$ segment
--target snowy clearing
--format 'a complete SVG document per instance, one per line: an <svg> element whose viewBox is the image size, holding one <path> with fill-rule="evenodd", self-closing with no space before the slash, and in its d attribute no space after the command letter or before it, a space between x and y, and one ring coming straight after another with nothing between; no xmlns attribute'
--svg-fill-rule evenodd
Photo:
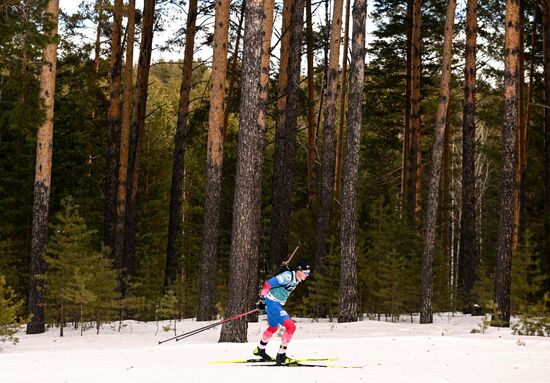
<svg viewBox="0 0 550 383"><path fill-rule="evenodd" d="M285 368L231 364L208 364L212 361L253 358L252 352L266 324L264 315L259 323L249 323L248 344L218 343L219 326L178 342L157 343L174 335L174 331L166 332L161 328L169 322L160 323L156 336L157 323L128 321L119 334L114 325L105 325L98 336L92 328L80 336L80 331L66 328L64 337L60 339L58 329L51 329L44 334L28 336L21 332L19 345L2 345L3 351L0 355L1 382L152 382L156 381L207 382L238 382L257 381L262 383L287 381L310 382L550 382L550 338L513 336L510 329L489 328L485 334L470 334L471 329L479 327L483 317L442 314L434 316L434 324L428 325L408 322L394 323L367 320L355 323L314 322L306 318L296 318L297 330L288 350L287 356L298 358L313 357L334 357L337 361L314 363L330 365L363 366L359 369L327 368ZM209 322L178 321L178 334L204 326ZM274 356L281 339L276 335L268 346L268 352Z"/></svg>

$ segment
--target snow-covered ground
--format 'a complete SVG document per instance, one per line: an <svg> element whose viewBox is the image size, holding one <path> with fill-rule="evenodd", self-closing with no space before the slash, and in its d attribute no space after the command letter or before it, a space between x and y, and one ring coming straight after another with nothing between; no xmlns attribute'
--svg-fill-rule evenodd
<svg viewBox="0 0 550 383"><path fill-rule="evenodd" d="M44 334L28 336L21 332L19 345L1 345L3 351L0 355L0 382L78 382L220 382L412 382L550 382L550 338L519 336L512 335L510 329L489 328L485 334L470 334L473 327L478 329L483 317L444 314L434 316L434 324L424 325L409 322L392 323L367 320L355 323L314 322L305 318L296 318L297 330L286 354L292 357L333 357L339 360L321 363L329 365L363 366L360 368L286 368L255 366L236 364L209 364L213 361L249 358L266 324L264 316L261 322L249 324L248 344L218 343L220 326L178 342L173 341L158 345L158 341L173 336L173 331L165 332L160 324L156 336L157 324L128 321L120 332L113 326L105 325L98 336L92 328L80 336L80 330L65 329L65 336L60 338L57 329L51 329ZM209 324L192 320L178 321L178 334ZM281 338L275 336L268 346L268 352L274 356Z"/></svg>

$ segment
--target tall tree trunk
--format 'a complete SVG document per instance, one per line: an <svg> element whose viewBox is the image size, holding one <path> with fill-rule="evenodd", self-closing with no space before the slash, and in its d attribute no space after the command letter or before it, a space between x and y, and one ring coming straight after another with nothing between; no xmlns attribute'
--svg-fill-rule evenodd
<svg viewBox="0 0 550 383"><path fill-rule="evenodd" d="M320 203L317 221L316 233L315 266L316 270L321 274L323 273L323 265L324 259L327 253L327 240L329 232L333 197L335 170L335 138L336 116L336 103L338 91L338 77L339 55L341 35L343 0L334 0L333 14L330 39L330 50L327 79L326 98L324 113L323 138L323 147L321 177Z"/></svg>
<svg viewBox="0 0 550 383"><path fill-rule="evenodd" d="M412 13L413 19L413 23L411 38L411 85L410 92L409 145L409 150L407 158L407 168L408 172L407 181L406 212L410 225L416 225L415 214L416 198L418 158L419 147L420 115L420 80L421 74L420 65L421 61L420 52L421 39L420 35L421 19L421 12L422 0L414 0Z"/></svg>
<svg viewBox="0 0 550 383"><path fill-rule="evenodd" d="M525 116L521 139L522 145L521 151L523 155L519 164L520 170L520 181L519 200L520 210L519 225L520 229L519 234L519 241L523 241L525 234L527 219L527 189L527 164L528 154L529 132L529 127L531 118L535 67L536 54L537 34L539 14L539 7L538 0L535 0L533 5L534 9L533 28L531 36L531 52L529 74L529 85L525 110Z"/></svg>
<svg viewBox="0 0 550 383"><path fill-rule="evenodd" d="M169 222L168 233L167 253L165 269L165 279L164 284L167 289L173 283L176 277L176 269L178 260L181 256L181 251L178 251L180 243L182 231L183 211L184 207L183 202L184 169L185 165L184 160L187 141L189 108L193 66L193 58L196 28L197 10L197 0L190 0L188 6L185 47L181 82L177 124L174 144L172 178L170 200Z"/></svg>
<svg viewBox="0 0 550 383"><path fill-rule="evenodd" d="M290 52L287 71L288 79L286 90L286 97L284 125L277 126L275 142L274 169L272 184L273 188L273 193L271 223L269 253L271 258L274 262L274 266L278 266L286 259L288 251L288 232L291 209L291 204L294 158L298 118L299 99L300 70L303 27L304 0L293 0L290 33Z"/></svg>
<svg viewBox="0 0 550 383"><path fill-rule="evenodd" d="M282 31L280 55L277 109L277 116L275 138L274 171L272 180L273 184L273 204L277 199L276 193L279 193L274 184L275 180L281 176L277 174L281 172L281 164L276 164L284 154L285 142L285 131L287 115L287 106L289 65L291 45L292 23L292 17L294 6L293 0L284 0L283 5ZM270 241L268 255L268 266L275 269L280 265L281 252L287 252L279 247L279 244L274 242L274 233L270 231ZM275 230L273 219L276 218L272 216L271 230ZM274 210L272 214L277 214Z"/></svg>
<svg viewBox="0 0 550 383"><path fill-rule="evenodd" d="M441 190L441 209L440 218L441 220L440 231L441 251L444 257L450 256L449 245L449 217L450 209L449 202L450 160L451 156L450 147L450 136L451 126L450 122L451 110L450 106L447 110L446 125L444 135L442 161ZM451 104L451 98L448 103Z"/></svg>
<svg viewBox="0 0 550 383"><path fill-rule="evenodd" d="M45 33L52 39L44 49L43 54L44 62L41 68L39 96L45 118L37 133L37 145L32 222L32 235L30 273L30 284L28 304L28 310L32 317L26 328L26 334L37 334L45 332L45 311L44 278L46 271L46 263L44 257L47 249L48 233L48 223L49 201L51 182L54 118L55 82L56 78L57 44L55 40L58 29L59 0L49 0L46 9L47 17L51 24L51 28Z"/></svg>
<svg viewBox="0 0 550 383"><path fill-rule="evenodd" d="M216 307L216 284L217 258L220 234L219 216L221 193L221 184L223 157L223 147L225 127L224 122L224 103L227 61L229 18L229 0L224 0L216 3L215 16L214 43L212 75L210 82L210 101L207 156L208 167L206 176L203 236L203 250L201 256L200 293L197 315L197 320L209 320L214 318L217 312Z"/></svg>
<svg viewBox="0 0 550 383"><path fill-rule="evenodd" d="M336 196L340 196L341 179L343 154L344 140L345 135L344 130L347 102L346 104L347 86L347 77L348 65L347 60L348 56L349 32L350 8L350 0L346 0L346 12L344 32L344 39L343 50L341 84L340 109L340 117L338 122L339 126L337 139L336 156L336 167L335 192Z"/></svg>
<svg viewBox="0 0 550 383"><path fill-rule="evenodd" d="M96 38L95 43L95 56L94 60L95 68L95 72L98 74L101 61L101 34L103 27L103 18L104 4L104 0L96 0L97 18Z"/></svg>
<svg viewBox="0 0 550 383"><path fill-rule="evenodd" d="M261 198L264 132L259 123L261 98L260 89L262 38L263 2L259 0L248 0L246 6L242 83L240 113L240 125L238 143L238 153L234 197L231 250L227 306L225 316L229 317L244 312L249 305L249 273L257 273L257 270L250 270L250 265L255 263L251 258L258 257L259 245L259 232L261 212ZM243 342L247 340L246 333L247 325L245 318L225 323L222 327L220 337L220 342Z"/></svg>
<svg viewBox="0 0 550 383"><path fill-rule="evenodd" d="M362 123L365 47L365 33L367 4L366 0L355 0L353 10L353 29L349 89L349 106L347 124L347 130L344 160L345 165L343 173L341 205L342 203L341 244L340 310L338 321L343 322L357 321L358 317L357 264L356 244L357 240L357 183L359 164L359 154Z"/></svg>
<svg viewBox="0 0 550 383"><path fill-rule="evenodd" d="M144 9L142 21L142 27L136 86L134 109L134 115L131 142L128 165L128 191L126 207L126 231L124 247L125 258L128 263L128 273L133 276L135 265L136 235L137 228L136 217L136 199L139 174L141 149L145 119L148 88L148 82L152 48L155 6L156 0L144 0Z"/></svg>
<svg viewBox="0 0 550 383"><path fill-rule="evenodd" d="M465 78L464 90L462 164L462 203L459 257L458 284L461 304L468 307L475 303L471 294L475 283L475 268L477 255L476 246L476 220L475 211L476 205L475 182L475 124L476 102L476 61L477 39L477 0L468 0L467 7L466 33L465 66L464 72Z"/></svg>
<svg viewBox="0 0 550 383"><path fill-rule="evenodd" d="M428 200L424 228L422 270L422 290L420 319L420 323L433 323L432 307L433 287L433 259L435 244L435 230L437 214L443 145L446 123L447 125L447 110L449 106L451 72L452 50L452 44L456 4L456 0L448 0L445 27L442 66L442 72L436 121L435 133L435 137L432 154L432 167L430 176Z"/></svg>
<svg viewBox="0 0 550 383"><path fill-rule="evenodd" d="M514 200L512 244L512 250L514 253L517 249L519 241L520 223L520 212L522 209L520 197L520 193L522 172L521 165L523 162L523 152L524 146L523 141L525 125L525 75L525 40L524 36L525 18L525 0L519 0L520 23L519 32L519 40L518 65L519 76L518 91L518 128L516 141L517 143L517 161L514 176Z"/></svg>
<svg viewBox="0 0 550 383"><path fill-rule="evenodd" d="M408 214L407 206L408 202L408 197L409 169L411 165L409 160L410 144L411 111L412 99L411 86L412 88L412 50L413 18L414 0L407 0L407 25L409 26L407 29L407 46L406 91L405 114L403 136L402 163L401 186L401 214Z"/></svg>
<svg viewBox="0 0 550 383"><path fill-rule="evenodd" d="M231 111L230 105L233 99L235 86L235 81L237 74L237 70L238 54L240 45L240 41L242 36L242 26L244 19L246 1L242 1L241 6L241 13L239 19L239 23L237 29L237 33L234 50L231 61L230 78L227 94L227 98L226 105L224 112L224 120L223 125L224 129L223 134L223 141L225 142L226 135L227 131L227 126L229 115Z"/></svg>
<svg viewBox="0 0 550 383"><path fill-rule="evenodd" d="M424 169L424 166L422 162L422 158L423 154L422 149L422 138L421 127L416 131L417 151L416 168L417 170L416 174L415 193L415 201L414 214L416 223L420 224L421 220L422 208L422 185Z"/></svg>
<svg viewBox="0 0 550 383"><path fill-rule="evenodd" d="M502 313L501 322L492 321L492 325L508 327L510 318L510 299L511 277L514 192L514 169L516 158L516 145L518 125L518 90L519 72L518 59L520 39L520 16L518 0L507 0L506 4L505 61L504 86L504 113L502 133L502 161L500 191L500 209L495 280L495 301L498 305Z"/></svg>
<svg viewBox="0 0 550 383"><path fill-rule="evenodd" d="M121 41L122 19L122 12L123 0L115 0L113 16L111 50L110 101L108 113L107 143L106 154L104 209L104 243L112 249L114 248L114 243L117 211L116 204L118 188L117 183L119 152L120 127L121 119L121 70L122 62ZM119 271L122 267L122 257L114 258L114 267Z"/></svg>
<svg viewBox="0 0 550 383"><path fill-rule="evenodd" d="M269 74L270 68L270 59L272 32L274 23L274 0L265 0L263 6L264 10L263 25L262 46L260 84L260 112L258 122L261 130L266 131L266 121L268 97ZM251 271L249 274L249 296L250 309L252 309L258 293L257 289L259 284L259 277L258 273L259 265L259 257L251 257L249 266ZM258 314L249 316L249 322L258 322ZM261 222L257 229L257 236L261 239L262 231ZM263 148L258 149L263 151Z"/></svg>
<svg viewBox="0 0 550 383"><path fill-rule="evenodd" d="M542 264L546 266L547 273L550 269L550 3L547 1L543 1L543 39L544 73L544 137L544 221L545 239L544 256ZM547 281L547 288L550 288L550 281Z"/></svg>
<svg viewBox="0 0 550 383"><path fill-rule="evenodd" d="M310 208L316 203L315 172L317 126L315 116L315 74L314 67L313 34L311 0L305 0L306 14L306 30L307 70L308 92L308 163L307 171L308 199L308 204Z"/></svg>
<svg viewBox="0 0 550 383"><path fill-rule="evenodd" d="M124 256L124 242L127 189L128 169L129 138L131 126L132 106L133 72L133 59L135 28L135 0L130 0L128 6L128 14L127 31L128 41L126 45L126 61L124 71L123 105L122 110L122 122L120 138L120 150L118 180L116 225L113 246L113 254L115 259L122 259L123 272L125 277L128 270L128 264L127 260ZM125 278L123 278L123 289L125 284Z"/></svg>

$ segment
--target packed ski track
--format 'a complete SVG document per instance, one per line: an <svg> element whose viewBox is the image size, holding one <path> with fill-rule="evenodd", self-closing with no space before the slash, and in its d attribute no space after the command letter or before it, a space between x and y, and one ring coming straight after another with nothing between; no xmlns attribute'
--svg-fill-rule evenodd
<svg viewBox="0 0 550 383"><path fill-rule="evenodd" d="M301 362L318 365L339 366L334 368L276 367L268 368L268 363L211 363L253 358L252 352L266 325L264 315L258 323L249 323L248 343L218 343L220 326L213 328L178 342L172 341L159 345L158 342L174 336L174 331L164 331L169 322L144 322L126 321L119 333L118 324L104 325L98 336L93 328L80 335L80 329L65 328L65 337L59 337L59 329L53 328L40 335L17 334L21 341L17 345L1 344L3 350L0 354L0 382L102 382L242 382L255 381L264 383L293 381L310 382L550 382L550 338L511 335L511 328L488 328L484 334L471 334L471 329L481 329L482 317L473 317L460 314L435 314L433 324L425 325L410 322L410 317L398 323L373 320L365 320L354 323L337 323L326 320L316 321L306 318L295 318L297 329L287 353L292 358L337 358L329 361ZM178 335L209 324L189 319L177 322ZM269 354L275 356L281 337L276 335L272 339L267 348Z"/></svg>

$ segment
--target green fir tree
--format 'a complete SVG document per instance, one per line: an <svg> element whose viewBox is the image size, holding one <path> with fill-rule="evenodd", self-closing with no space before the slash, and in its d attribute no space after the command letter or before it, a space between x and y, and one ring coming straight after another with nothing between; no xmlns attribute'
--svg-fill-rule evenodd
<svg viewBox="0 0 550 383"><path fill-rule="evenodd" d="M0 274L0 342L11 342L15 345L19 340L15 335L21 326L25 322L20 316L21 307L23 307L24 301L17 298L14 292L6 283L4 276Z"/></svg>
<svg viewBox="0 0 550 383"><path fill-rule="evenodd" d="M65 323L71 320L80 323L83 331L84 321L95 320L98 331L101 323L112 319L118 296L116 292L117 284L117 274L112 268L112 263L108 256L108 248L98 251L93 248L92 240L95 231L88 229L84 221L79 215L78 207L70 196L62 201L63 210L55 216L55 222L52 226L53 234L51 238L47 256L48 270L46 277L47 285L47 315L60 329L60 336L63 336L63 330Z"/></svg>

